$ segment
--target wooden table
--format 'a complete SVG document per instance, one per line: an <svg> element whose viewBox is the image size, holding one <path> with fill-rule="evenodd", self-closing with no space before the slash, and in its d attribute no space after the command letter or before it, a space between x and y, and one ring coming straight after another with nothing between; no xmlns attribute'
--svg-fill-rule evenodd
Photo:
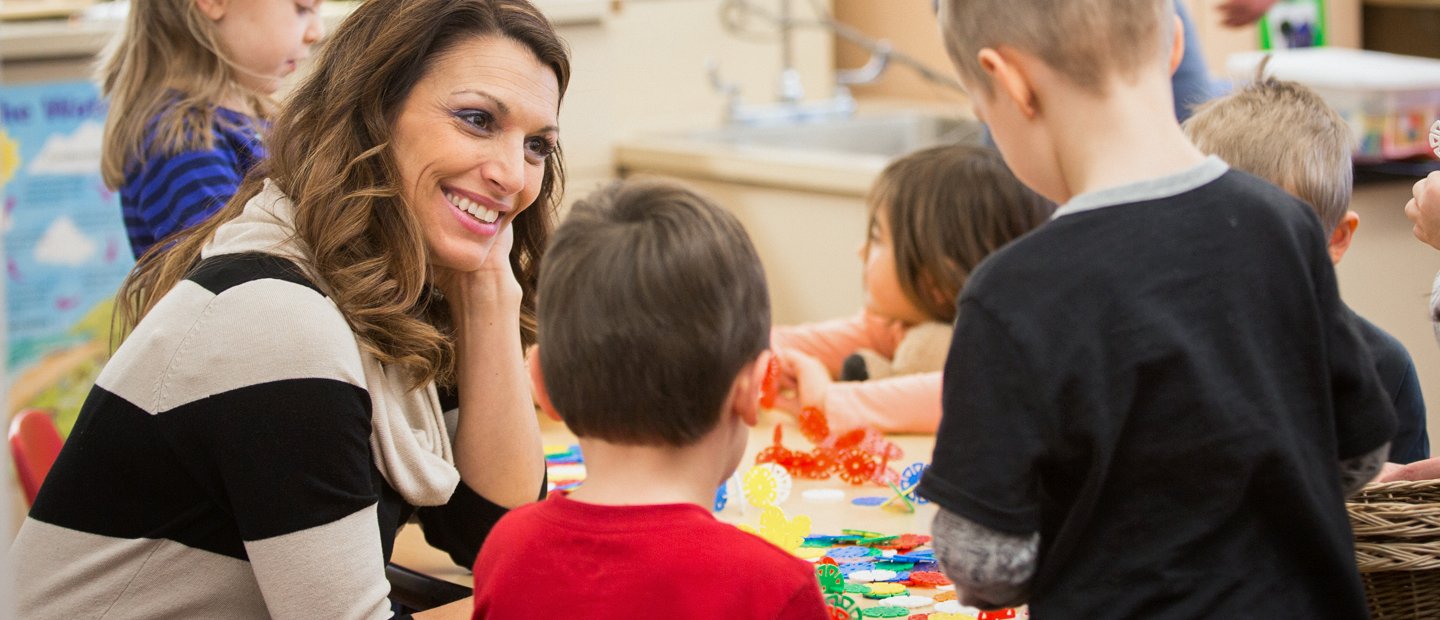
<svg viewBox="0 0 1440 620"><path fill-rule="evenodd" d="M913 513L854 505L849 501L855 497L890 495L890 490L871 484L859 487L845 483L837 475L826 481L796 480L789 498L779 505L788 516L807 515L812 519L812 534L840 534L842 529L859 529L887 534L928 534L936 509L932 504L921 505ZM411 523L402 530L396 540L392 561L416 571L467 586L473 586L470 570L453 565L446 554L427 546L417 525ZM793 420L778 412L765 412L751 435L740 469L742 474L754 464L755 454L772 443L773 430L777 422L784 425L784 444L793 449L808 449L811 445L803 438ZM903 458L890 464L899 472L913 462L929 462L934 444L934 436L897 436L888 437L904 450ZM731 497L725 509L715 515L722 521L758 527L759 510L748 506L739 498ZM571 445L576 439L561 425L542 417L542 435L546 444ZM816 501L803 498L803 492L809 489L839 489L846 495L843 501ZM937 592L931 589L911 588L913 595L932 596ZM878 602L854 596L864 607L874 606Z"/></svg>

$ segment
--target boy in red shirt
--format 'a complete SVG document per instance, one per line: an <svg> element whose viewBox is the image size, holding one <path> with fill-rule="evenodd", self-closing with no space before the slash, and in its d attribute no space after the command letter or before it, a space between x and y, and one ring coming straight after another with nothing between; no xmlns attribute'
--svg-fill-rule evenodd
<svg viewBox="0 0 1440 620"><path fill-rule="evenodd" d="M811 565L752 535L716 520L709 512L716 489L739 466L750 427L757 423L757 361L768 345L770 310L763 272L753 246L737 220L705 198L666 181L616 182L577 203L553 236L540 275L539 333L542 339L535 385L540 406L562 419L579 438L588 474L582 487L509 512L493 529L475 563L475 619L552 618L823 619L827 615Z"/></svg>

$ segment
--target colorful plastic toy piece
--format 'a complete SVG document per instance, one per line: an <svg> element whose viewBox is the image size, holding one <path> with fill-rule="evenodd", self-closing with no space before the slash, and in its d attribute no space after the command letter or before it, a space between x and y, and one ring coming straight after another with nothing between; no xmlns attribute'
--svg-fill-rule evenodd
<svg viewBox="0 0 1440 620"><path fill-rule="evenodd" d="M1431 126L1429 133L1429 145L1435 153L1437 157L1440 157L1440 120L1436 120Z"/></svg>
<svg viewBox="0 0 1440 620"><path fill-rule="evenodd" d="M910 613L908 609L903 607L879 606L862 609L864 617L891 618L906 617Z"/></svg>
<svg viewBox="0 0 1440 620"><path fill-rule="evenodd" d="M916 587L933 588L937 586L950 584L952 582L943 574L938 572L926 571L916 571L910 573L909 581Z"/></svg>
<svg viewBox="0 0 1440 620"><path fill-rule="evenodd" d="M857 449L850 448L840 455L840 474L842 479L853 485L862 485L874 475L876 468L876 463L865 453Z"/></svg>
<svg viewBox="0 0 1440 620"><path fill-rule="evenodd" d="M829 436L830 432L826 416L820 409L813 407L803 407L799 415L799 423L802 434L814 444L819 444Z"/></svg>
<svg viewBox="0 0 1440 620"><path fill-rule="evenodd" d="M778 398L781 368L779 358L772 352L767 363L761 384L759 404L762 408L769 409L773 408Z"/></svg>
<svg viewBox="0 0 1440 620"><path fill-rule="evenodd" d="M1016 618L1016 610L1012 608L989 611L982 610L976 620L1006 620Z"/></svg>
<svg viewBox="0 0 1440 620"><path fill-rule="evenodd" d="M805 537L811 531L811 521L808 515L798 515L790 519L781 509L775 506L766 506L760 517L760 536L766 540L792 554L799 548Z"/></svg>
<svg viewBox="0 0 1440 620"><path fill-rule="evenodd" d="M854 599L841 593L831 593L825 597L831 620L861 620L863 617L858 604Z"/></svg>
<svg viewBox="0 0 1440 620"><path fill-rule="evenodd" d="M896 583L870 583L868 592L864 593L864 598L880 599L904 595L909 592L903 585Z"/></svg>
<svg viewBox="0 0 1440 620"><path fill-rule="evenodd" d="M817 579L821 586L822 591L828 593L841 592L845 592L845 584L844 579L839 570L834 564L822 564L816 566Z"/></svg>
<svg viewBox="0 0 1440 620"><path fill-rule="evenodd" d="M784 502L789 496L792 486L792 479L784 468L772 463L764 463L750 469L744 476L743 489L746 500L754 507L763 508Z"/></svg>
<svg viewBox="0 0 1440 620"><path fill-rule="evenodd" d="M916 490L922 476L927 466L923 463L916 462L905 468L901 474L899 485L904 489L906 489L910 499L917 504L921 505L929 503L928 500L920 496Z"/></svg>

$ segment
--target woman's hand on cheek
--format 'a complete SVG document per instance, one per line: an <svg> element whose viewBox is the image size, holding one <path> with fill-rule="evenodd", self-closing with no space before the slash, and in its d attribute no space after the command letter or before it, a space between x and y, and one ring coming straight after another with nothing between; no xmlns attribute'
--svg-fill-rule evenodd
<svg viewBox="0 0 1440 620"><path fill-rule="evenodd" d="M445 295L451 306L452 314L458 318L466 315L469 308L506 309L518 313L523 292L515 276L509 259L513 246L513 223L503 227L497 234L481 267L473 271L463 272L436 266L434 270L434 283Z"/></svg>

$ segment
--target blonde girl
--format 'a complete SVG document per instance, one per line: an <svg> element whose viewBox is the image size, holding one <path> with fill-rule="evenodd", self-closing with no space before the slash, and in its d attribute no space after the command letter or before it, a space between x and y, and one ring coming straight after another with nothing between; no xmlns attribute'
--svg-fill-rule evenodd
<svg viewBox="0 0 1440 620"><path fill-rule="evenodd" d="M889 432L934 433L940 421L940 369L949 348L956 299L968 275L989 254L1048 220L1055 206L1018 182L995 150L976 146L950 145L925 149L895 160L883 171L867 198L870 212L868 240L863 244L865 307L855 316L812 324L776 328L771 343L782 361L782 389L791 392L777 401L778 407L796 414L806 405L823 409L833 431L868 425ZM833 381L842 375L851 381Z"/></svg>
<svg viewBox="0 0 1440 620"><path fill-rule="evenodd" d="M318 12L320 0L132 0L125 29L103 56L99 76L103 94L110 100L102 156L102 173L107 186L120 191L123 219L134 255L137 259L166 236L200 222L222 207L234 193L246 173L267 154L260 138L272 114L271 98L324 32Z"/></svg>

